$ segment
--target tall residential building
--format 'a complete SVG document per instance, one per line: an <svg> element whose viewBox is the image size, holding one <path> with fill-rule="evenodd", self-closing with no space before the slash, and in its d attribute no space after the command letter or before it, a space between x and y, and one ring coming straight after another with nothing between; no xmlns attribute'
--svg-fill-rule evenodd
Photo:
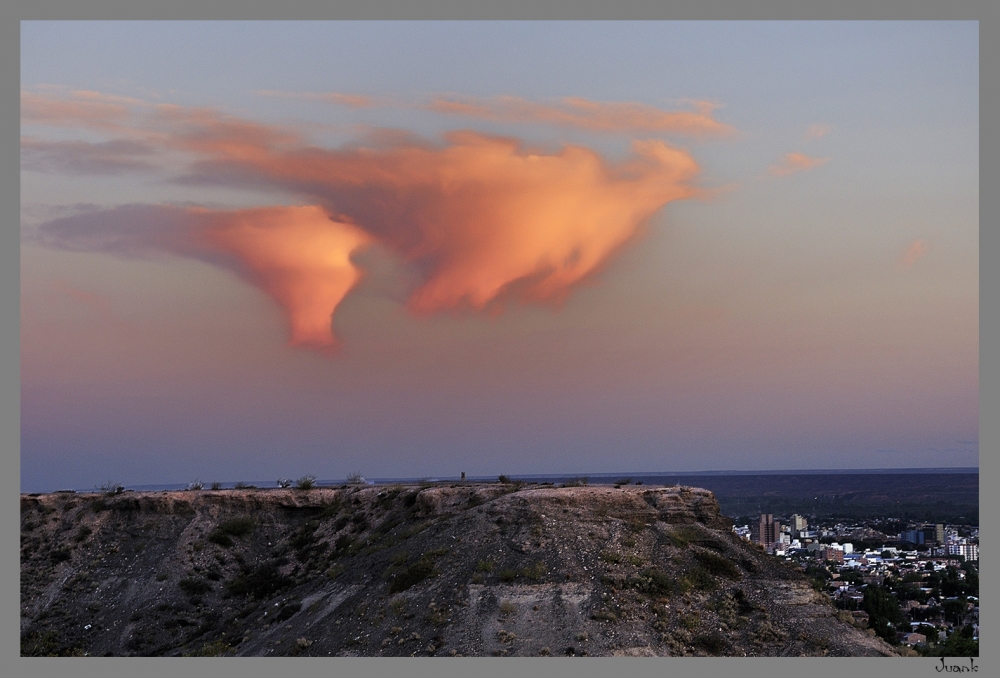
<svg viewBox="0 0 1000 678"><path fill-rule="evenodd" d="M945 532L943 524L935 524L935 542L940 545L945 543Z"/></svg>
<svg viewBox="0 0 1000 678"><path fill-rule="evenodd" d="M793 535L797 536L799 532L804 531L808 528L808 523L806 518L797 514L793 514L791 517L791 527Z"/></svg>
<svg viewBox="0 0 1000 678"><path fill-rule="evenodd" d="M774 520L772 514L761 514L759 521L752 525L752 531L753 541L769 548L779 541L781 533L780 522Z"/></svg>
<svg viewBox="0 0 1000 678"><path fill-rule="evenodd" d="M979 561L979 550L978 545L971 543L961 543L959 544L952 544L947 547L949 555L962 555L968 561Z"/></svg>

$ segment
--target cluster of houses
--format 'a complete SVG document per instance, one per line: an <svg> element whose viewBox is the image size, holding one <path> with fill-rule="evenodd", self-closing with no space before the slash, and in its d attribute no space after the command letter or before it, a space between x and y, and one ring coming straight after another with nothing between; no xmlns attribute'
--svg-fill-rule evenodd
<svg viewBox="0 0 1000 678"><path fill-rule="evenodd" d="M838 524L828 528L810 529L805 518L795 514L784 524L769 514L762 514L757 523L733 528L738 535L764 547L770 554L799 562L805 568L807 563L819 563L830 578L826 583L827 592L838 606L850 612L859 626L867 626L869 616L861 609L865 587L889 582L905 584L892 587L905 619L909 620L910 632L899 632L897 641L912 646L944 641L950 633L967 625L973 626L974 638L978 640L979 608L978 595L944 595L939 587L931 585L938 579L931 575L938 573L963 582L967 576L962 563L979 560L977 528L962 530L968 534L960 537L958 529L946 525L921 526L901 532L895 539L867 528ZM830 539L845 536L869 540L878 535L885 538L886 546L855 551L853 542L841 543Z"/></svg>

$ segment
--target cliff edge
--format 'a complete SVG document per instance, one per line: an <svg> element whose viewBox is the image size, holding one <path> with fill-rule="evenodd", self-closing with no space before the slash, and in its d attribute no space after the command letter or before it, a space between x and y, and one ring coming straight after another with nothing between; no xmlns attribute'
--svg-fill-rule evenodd
<svg viewBox="0 0 1000 678"><path fill-rule="evenodd" d="M854 627L797 571L736 536L711 492L691 487L557 487L533 484L458 483L337 488L100 493L63 493L21 496L21 655L429 656L562 655L893 656L893 649L867 631Z"/></svg>

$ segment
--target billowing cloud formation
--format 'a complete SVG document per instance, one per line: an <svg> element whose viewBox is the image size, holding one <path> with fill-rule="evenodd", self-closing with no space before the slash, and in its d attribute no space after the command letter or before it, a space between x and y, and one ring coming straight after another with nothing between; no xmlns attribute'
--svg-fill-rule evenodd
<svg viewBox="0 0 1000 678"><path fill-rule="evenodd" d="M351 253L372 240L364 232L350 224L333 221L322 208L314 206L271 207L229 212L205 214L209 226L203 231L206 239L221 251L234 254L245 266L247 276L259 287L275 299L285 310L290 327L291 345L322 348L334 345L331 323L333 311L362 275L350 260Z"/></svg>
<svg viewBox="0 0 1000 678"><path fill-rule="evenodd" d="M318 206L269 207L230 211L216 211L197 208L131 205L100 212L90 212L49 222L40 228L40 239L48 244L68 249L101 251L139 256L164 252L193 257L230 269L275 299L284 308L290 329L290 345L322 349L331 348L337 344L330 328L333 311L362 275L350 259L351 254L371 241L369 236L353 225L335 221Z"/></svg>
<svg viewBox="0 0 1000 678"><path fill-rule="evenodd" d="M801 153L794 152L787 154L777 163L769 168L769 172L775 176L786 176L798 172L813 169L822 165L828 162L829 158L816 158L805 155Z"/></svg>
<svg viewBox="0 0 1000 678"><path fill-rule="evenodd" d="M905 249L900 259L900 263L904 268L908 268L914 265L917 261L925 256L928 249L925 240L916 240Z"/></svg>
<svg viewBox="0 0 1000 678"><path fill-rule="evenodd" d="M59 246L134 254L153 250L195 256L234 268L285 307L295 345L320 346L331 345L330 314L360 276L349 254L375 240L416 266L422 279L408 301L412 311L423 314L456 308L484 309L510 299L533 301L562 299L575 284L594 273L666 203L694 195L698 166L688 153L656 140L633 141L631 158L613 165L588 148L570 145L554 152L532 151L516 140L465 132L451 132L440 146L404 138L379 146L327 149L307 144L296 132L203 110L160 105L138 111L133 119L122 118L118 109L78 109L79 125L92 128L124 123L132 141L195 156L183 182L281 188L313 206L264 208L231 212L134 206L58 220L42 227L43 238ZM30 114L37 120L52 120L56 114L34 104ZM57 117L61 125L71 115L62 108Z"/></svg>

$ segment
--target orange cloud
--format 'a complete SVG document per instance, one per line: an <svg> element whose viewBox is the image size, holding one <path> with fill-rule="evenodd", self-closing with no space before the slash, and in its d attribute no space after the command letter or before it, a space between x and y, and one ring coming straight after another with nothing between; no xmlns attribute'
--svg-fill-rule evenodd
<svg viewBox="0 0 1000 678"><path fill-rule="evenodd" d="M927 243L923 240L916 240L905 249L900 259L900 263L904 268L908 268L914 265L917 261L925 256L928 250Z"/></svg>
<svg viewBox="0 0 1000 678"><path fill-rule="evenodd" d="M809 170L820 166L828 162L829 158L814 158L800 153L794 152L787 154L777 163L769 168L769 172L775 176L786 176L797 172Z"/></svg>
<svg viewBox="0 0 1000 678"><path fill-rule="evenodd" d="M805 140L808 141L820 138L826 135L832 131L832 126L825 124L812 124L807 129L805 135Z"/></svg>
<svg viewBox="0 0 1000 678"><path fill-rule="evenodd" d="M352 224L334 219L319 206L277 206L225 211L158 205L127 205L109 210L89 211L47 222L40 228L40 241L63 249L99 251L128 256L143 256L163 252L196 258L229 269L274 299L283 308L290 328L290 345L330 351L337 345L331 326L333 312L362 276L350 256L371 242L372 238ZM57 280L56 289L109 315L110 309L103 297L75 290Z"/></svg>
<svg viewBox="0 0 1000 678"><path fill-rule="evenodd" d="M371 242L371 238L353 225L332 220L324 210L315 206L297 207L268 207L229 212L202 212L208 223L204 231L205 240L219 250L235 255L245 267L245 275L283 307L290 325L290 345L324 349L336 345L331 326L333 312L361 276L361 272L350 260L352 253Z"/></svg>
<svg viewBox="0 0 1000 678"><path fill-rule="evenodd" d="M635 142L633 158L618 166L610 166L593 150L572 146L550 154L532 153L513 140L465 132L449 134L447 146L403 145L382 149L365 148L342 151L308 148L281 152L227 155L216 153L191 179L212 181L227 177L250 177L296 188L324 201L334 211L350 215L356 224L424 270L424 283L412 295L409 306L419 314L461 306L482 309L499 298L511 296L525 300L559 299L573 285L598 269L612 253L635 235L643 223L668 202L692 196L696 191L690 184L699 169L689 154L658 141ZM213 145L210 150L217 151L225 146Z"/></svg>
<svg viewBox="0 0 1000 678"><path fill-rule="evenodd" d="M696 136L729 135L736 131L732 126L719 122L712 117L712 111L718 106L710 102L693 101L694 111L668 111L637 102L598 102L576 97L564 98L551 105L534 102L518 97L503 96L490 98L436 98L426 107L433 111L507 122L545 122L605 132L625 131L678 133Z"/></svg>
<svg viewBox="0 0 1000 678"><path fill-rule="evenodd" d="M595 273L667 203L698 194L693 182L700 169L690 154L658 140L634 141L630 158L613 165L591 149L569 145L555 152L534 151L515 140L454 131L439 146L403 137L376 146L329 149L309 145L295 132L203 110L158 105L132 130L145 144L196 156L184 182L284 189L313 206L263 208L233 212L187 211L182 219L177 208L126 207L113 219L106 213L59 220L42 228L53 243L77 249L96 248L128 254L157 249L213 261L222 253L236 258L238 271L285 308L294 345L320 347L333 345L329 316L361 275L350 259L351 252L377 241L415 266L421 280L409 299L410 310L422 315L456 308L495 309L506 300L538 301L563 299L576 284Z"/></svg>

